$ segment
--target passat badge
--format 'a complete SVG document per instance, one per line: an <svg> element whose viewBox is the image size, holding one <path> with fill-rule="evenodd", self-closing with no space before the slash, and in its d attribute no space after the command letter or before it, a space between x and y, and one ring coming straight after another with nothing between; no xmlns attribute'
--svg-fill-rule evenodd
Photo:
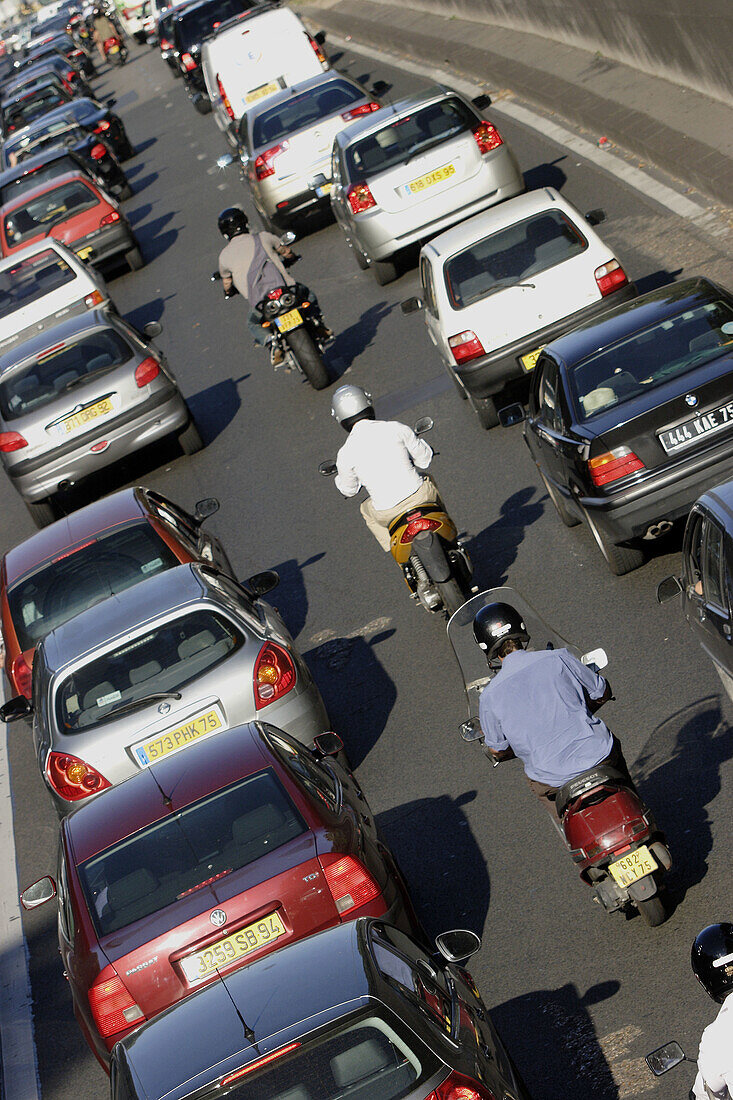
<svg viewBox="0 0 733 1100"><path fill-rule="evenodd" d="M685 397L685 403L690 407L695 407L698 403L698 399L696 395L692 394L687 394Z"/></svg>
<svg viewBox="0 0 733 1100"><path fill-rule="evenodd" d="M225 912L221 909L216 909L211 912L209 919L211 923L216 927L221 927L226 923L227 917Z"/></svg>

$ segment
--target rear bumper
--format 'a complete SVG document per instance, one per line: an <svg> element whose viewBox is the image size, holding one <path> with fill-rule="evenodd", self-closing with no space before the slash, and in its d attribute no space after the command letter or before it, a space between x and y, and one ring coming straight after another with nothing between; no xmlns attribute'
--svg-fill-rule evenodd
<svg viewBox="0 0 733 1100"><path fill-rule="evenodd" d="M298 667L299 688L302 683L302 690L289 693L280 700L257 711L256 719L270 723L283 729L301 743L310 747L315 737L330 728L329 719L318 688L312 680L303 682L301 669Z"/></svg>
<svg viewBox="0 0 733 1100"><path fill-rule="evenodd" d="M119 222L104 228L86 237L75 241L72 247L77 254L86 247L92 247L92 253L85 258L85 262L98 267L110 261L117 259L123 254L136 247L137 243L127 222L123 218Z"/></svg>

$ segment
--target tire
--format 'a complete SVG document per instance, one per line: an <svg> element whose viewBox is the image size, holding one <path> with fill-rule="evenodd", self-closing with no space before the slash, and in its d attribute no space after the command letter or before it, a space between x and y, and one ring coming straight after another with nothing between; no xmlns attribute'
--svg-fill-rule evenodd
<svg viewBox="0 0 733 1100"><path fill-rule="evenodd" d="M494 399L490 397L486 398L480 398L469 395L469 399L471 406L476 414L480 425L485 430L489 430L499 425L499 419Z"/></svg>
<svg viewBox="0 0 733 1100"><path fill-rule="evenodd" d="M118 153L118 159L121 161L125 161L132 158L136 155L136 150L128 139L123 145L120 153Z"/></svg>
<svg viewBox="0 0 733 1100"><path fill-rule="evenodd" d="M125 258L129 267L130 271L135 271L139 270L143 267L145 262L139 247L135 246L125 254Z"/></svg>
<svg viewBox="0 0 733 1100"><path fill-rule="evenodd" d="M444 608L450 616L460 607L465 603L465 597L458 583L454 578L446 582L437 583L437 588L443 602Z"/></svg>
<svg viewBox="0 0 733 1100"><path fill-rule="evenodd" d="M183 454L189 456L203 450L204 444L198 428L192 416L189 423L178 436L178 441Z"/></svg>
<svg viewBox="0 0 733 1100"><path fill-rule="evenodd" d="M195 109L202 115L211 114L212 108L211 102L207 95L203 95L194 101Z"/></svg>
<svg viewBox="0 0 733 1100"><path fill-rule="evenodd" d="M176 66L170 66L170 68L174 79L180 79L182 75L180 69Z"/></svg>
<svg viewBox="0 0 733 1100"><path fill-rule="evenodd" d="M329 378L326 366L321 354L306 327L302 326L285 334L285 339L293 355L305 376L315 390L320 390L329 385Z"/></svg>
<svg viewBox="0 0 733 1100"><path fill-rule="evenodd" d="M553 505L560 519L565 526L569 528L575 527L580 523L580 519L571 513L566 507L563 499L551 485L542 473L539 470L541 479Z"/></svg>
<svg viewBox="0 0 733 1100"><path fill-rule="evenodd" d="M636 902L637 907L643 919L648 926L652 927L656 927L662 924L666 920L667 914L667 908L663 898L658 894L646 900Z"/></svg>
<svg viewBox="0 0 733 1100"><path fill-rule="evenodd" d="M466 391L459 381L452 369L449 368L449 374L457 392L462 401L468 400L468 396Z"/></svg>
<svg viewBox="0 0 733 1100"><path fill-rule="evenodd" d="M124 60L121 53L117 53L115 54L110 54L107 59L112 67L120 67L124 64Z"/></svg>
<svg viewBox="0 0 733 1100"><path fill-rule="evenodd" d="M637 547L618 545L610 541L598 528L588 513L584 510L584 517L593 536L612 574L616 576L622 576L640 567L645 562L645 555L643 550Z"/></svg>
<svg viewBox="0 0 733 1100"><path fill-rule="evenodd" d="M377 284L383 286L393 282L398 276L397 266L393 258L389 260L373 261L370 265L374 273Z"/></svg>
<svg viewBox="0 0 733 1100"><path fill-rule="evenodd" d="M25 501L28 511L38 528L43 528L54 522L57 517L55 509L52 500L50 498L34 502Z"/></svg>
<svg viewBox="0 0 733 1100"><path fill-rule="evenodd" d="M120 201L124 201L129 199L134 196L134 191L130 183L126 182L118 192L117 197Z"/></svg>

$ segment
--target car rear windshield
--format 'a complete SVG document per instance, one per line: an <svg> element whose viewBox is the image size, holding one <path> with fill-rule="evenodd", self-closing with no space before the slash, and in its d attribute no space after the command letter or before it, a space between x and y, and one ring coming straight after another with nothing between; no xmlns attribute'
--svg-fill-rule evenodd
<svg viewBox="0 0 733 1100"><path fill-rule="evenodd" d="M45 164L34 170L18 177L4 184L0 189L0 206L13 202L23 194L35 189L39 186L64 174L82 170L78 161L72 155L65 155L54 159L51 163Z"/></svg>
<svg viewBox="0 0 733 1100"><path fill-rule="evenodd" d="M73 180L28 200L25 205L17 207L4 216L4 233L9 245L15 247L49 231L51 227L99 204L100 198L82 181Z"/></svg>
<svg viewBox="0 0 733 1100"><path fill-rule="evenodd" d="M75 279L77 275L70 265L53 249L47 249L0 271L0 319L7 317L15 311L28 306L40 298L54 291Z"/></svg>
<svg viewBox="0 0 733 1100"><path fill-rule="evenodd" d="M286 136L338 113L347 111L350 105L365 98L363 91L344 80L335 79L292 97L277 106L265 110L255 118L252 124L252 145L256 148L276 142Z"/></svg>
<svg viewBox="0 0 733 1100"><path fill-rule="evenodd" d="M245 644L244 635L228 620L208 609L200 609L158 624L77 669L61 681L56 692L56 714L60 733L70 735L88 730L121 714L140 714L151 693L174 692L191 680L208 672Z"/></svg>
<svg viewBox="0 0 733 1100"><path fill-rule="evenodd" d="M499 231L451 257L445 264L445 281L452 305L460 310L491 294L523 281L581 253L587 248L587 241L566 215L557 210L547 210Z"/></svg>
<svg viewBox="0 0 733 1100"><path fill-rule="evenodd" d="M199 45L205 37L217 29L220 24L252 7L252 0L215 0L213 2L184 13L179 17L174 29L174 36L181 52L186 52L193 46Z"/></svg>
<svg viewBox="0 0 733 1100"><path fill-rule="evenodd" d="M56 558L46 562L32 573L21 578L8 589L7 595L11 616L21 649L25 651L36 645L43 637L69 619L104 599L178 564L178 560L149 522L143 521L127 527L117 529L64 551Z"/></svg>
<svg viewBox="0 0 733 1100"><path fill-rule="evenodd" d="M379 130L349 145L346 152L346 166L348 175L351 181L367 178L401 163L427 149L476 126L478 121L474 113L458 98L448 97L394 120Z"/></svg>
<svg viewBox="0 0 733 1100"><path fill-rule="evenodd" d="M22 100L6 109L4 113L5 128L8 133L28 124L48 111L69 101L70 96L60 89L52 86L47 86L27 96Z"/></svg>
<svg viewBox="0 0 733 1100"><path fill-rule="evenodd" d="M52 346L18 368L0 377L0 413L6 422L20 418L56 402L62 402L60 408L49 412L67 411L74 403L67 399L66 395L130 360L133 354L132 348L115 329L105 328L92 332L78 340ZM50 432L61 438L65 432L63 422L50 428Z"/></svg>
<svg viewBox="0 0 733 1100"><path fill-rule="evenodd" d="M105 936L159 911L264 856L306 832L306 826L273 771L266 769L228 786L141 830L79 866L80 880L89 911L99 935Z"/></svg>
<svg viewBox="0 0 733 1100"><path fill-rule="evenodd" d="M620 404L663 384L712 359L733 352L733 309L730 303L719 299L693 305L677 315L649 326L624 339L605 347L598 353L582 361L570 370L569 375L583 420L615 405Z"/></svg>
<svg viewBox="0 0 733 1100"><path fill-rule="evenodd" d="M73 117L65 114L60 118L56 118L47 124L34 126L31 134L26 134L7 141L3 148L3 158L6 166L13 167L25 159L40 152L45 148L57 146L72 146L81 141L85 134L80 128Z"/></svg>

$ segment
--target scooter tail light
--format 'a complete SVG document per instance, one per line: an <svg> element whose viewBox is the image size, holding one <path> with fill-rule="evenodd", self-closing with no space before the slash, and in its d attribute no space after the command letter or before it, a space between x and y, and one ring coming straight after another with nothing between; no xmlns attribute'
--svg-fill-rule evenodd
<svg viewBox="0 0 733 1100"><path fill-rule="evenodd" d="M352 213L356 215L366 211L377 206L376 202L368 185L366 182L358 182L349 187L346 196Z"/></svg>
<svg viewBox="0 0 733 1100"><path fill-rule="evenodd" d="M152 357L147 357L139 363L135 370L134 375L137 387L141 388L153 381L160 374L160 365L158 361Z"/></svg>
<svg viewBox="0 0 733 1100"><path fill-rule="evenodd" d="M255 159L255 173L259 181L275 174L275 169L273 162L279 155L287 150L289 146L288 141L284 141L266 150Z"/></svg>
<svg viewBox="0 0 733 1100"><path fill-rule="evenodd" d="M449 337L448 342L455 361L459 365L484 355L485 351L480 340L472 330L464 330L463 332Z"/></svg>
<svg viewBox="0 0 733 1100"><path fill-rule="evenodd" d="M439 528L441 525L439 521L425 517L421 517L408 523L403 532L400 539L400 543L404 544L411 543L417 534L422 531L433 531Z"/></svg>
<svg viewBox="0 0 733 1100"><path fill-rule="evenodd" d="M263 645L258 656L253 674L255 705L258 710L270 704L285 695L296 685L296 671L292 657L284 647L274 642L268 642Z"/></svg>
<svg viewBox="0 0 733 1100"><path fill-rule="evenodd" d="M480 1083L457 1072L453 1071L429 1096L427 1100L496 1100L496 1094Z"/></svg>
<svg viewBox="0 0 733 1100"><path fill-rule="evenodd" d="M89 1003L94 1022L100 1035L105 1038L127 1029L133 1024L145 1020L144 1013L136 1003L113 967L109 964L100 973L88 994Z"/></svg>
<svg viewBox="0 0 733 1100"><path fill-rule="evenodd" d="M503 140L498 131L490 122L483 120L471 131L478 146L480 154L483 155L503 144Z"/></svg>
<svg viewBox="0 0 733 1100"><path fill-rule="evenodd" d="M76 802L110 787L110 782L93 767L80 759L69 754L53 751L48 754L46 765L46 775L53 790L67 801Z"/></svg>
<svg viewBox="0 0 733 1100"><path fill-rule="evenodd" d="M30 699L31 695L32 675L32 668L28 663L24 654L20 654L13 662L11 668L11 678L18 693Z"/></svg>
<svg viewBox="0 0 733 1100"><path fill-rule="evenodd" d="M22 449L28 445L27 441L20 433L14 432L2 432L0 435L0 452L7 453Z"/></svg>
<svg viewBox="0 0 733 1100"><path fill-rule="evenodd" d="M596 269L594 274L602 298L628 283L628 278L624 270L616 259L612 260Z"/></svg>
<svg viewBox="0 0 733 1100"><path fill-rule="evenodd" d="M329 853L319 857L328 886L339 915L343 916L353 909L363 906L381 894L379 886L362 864L354 857L337 853Z"/></svg>
<svg viewBox="0 0 733 1100"><path fill-rule="evenodd" d="M645 468L644 462L627 446L621 446L589 459L587 464L591 480L594 485L600 487L624 477L632 473Z"/></svg>

